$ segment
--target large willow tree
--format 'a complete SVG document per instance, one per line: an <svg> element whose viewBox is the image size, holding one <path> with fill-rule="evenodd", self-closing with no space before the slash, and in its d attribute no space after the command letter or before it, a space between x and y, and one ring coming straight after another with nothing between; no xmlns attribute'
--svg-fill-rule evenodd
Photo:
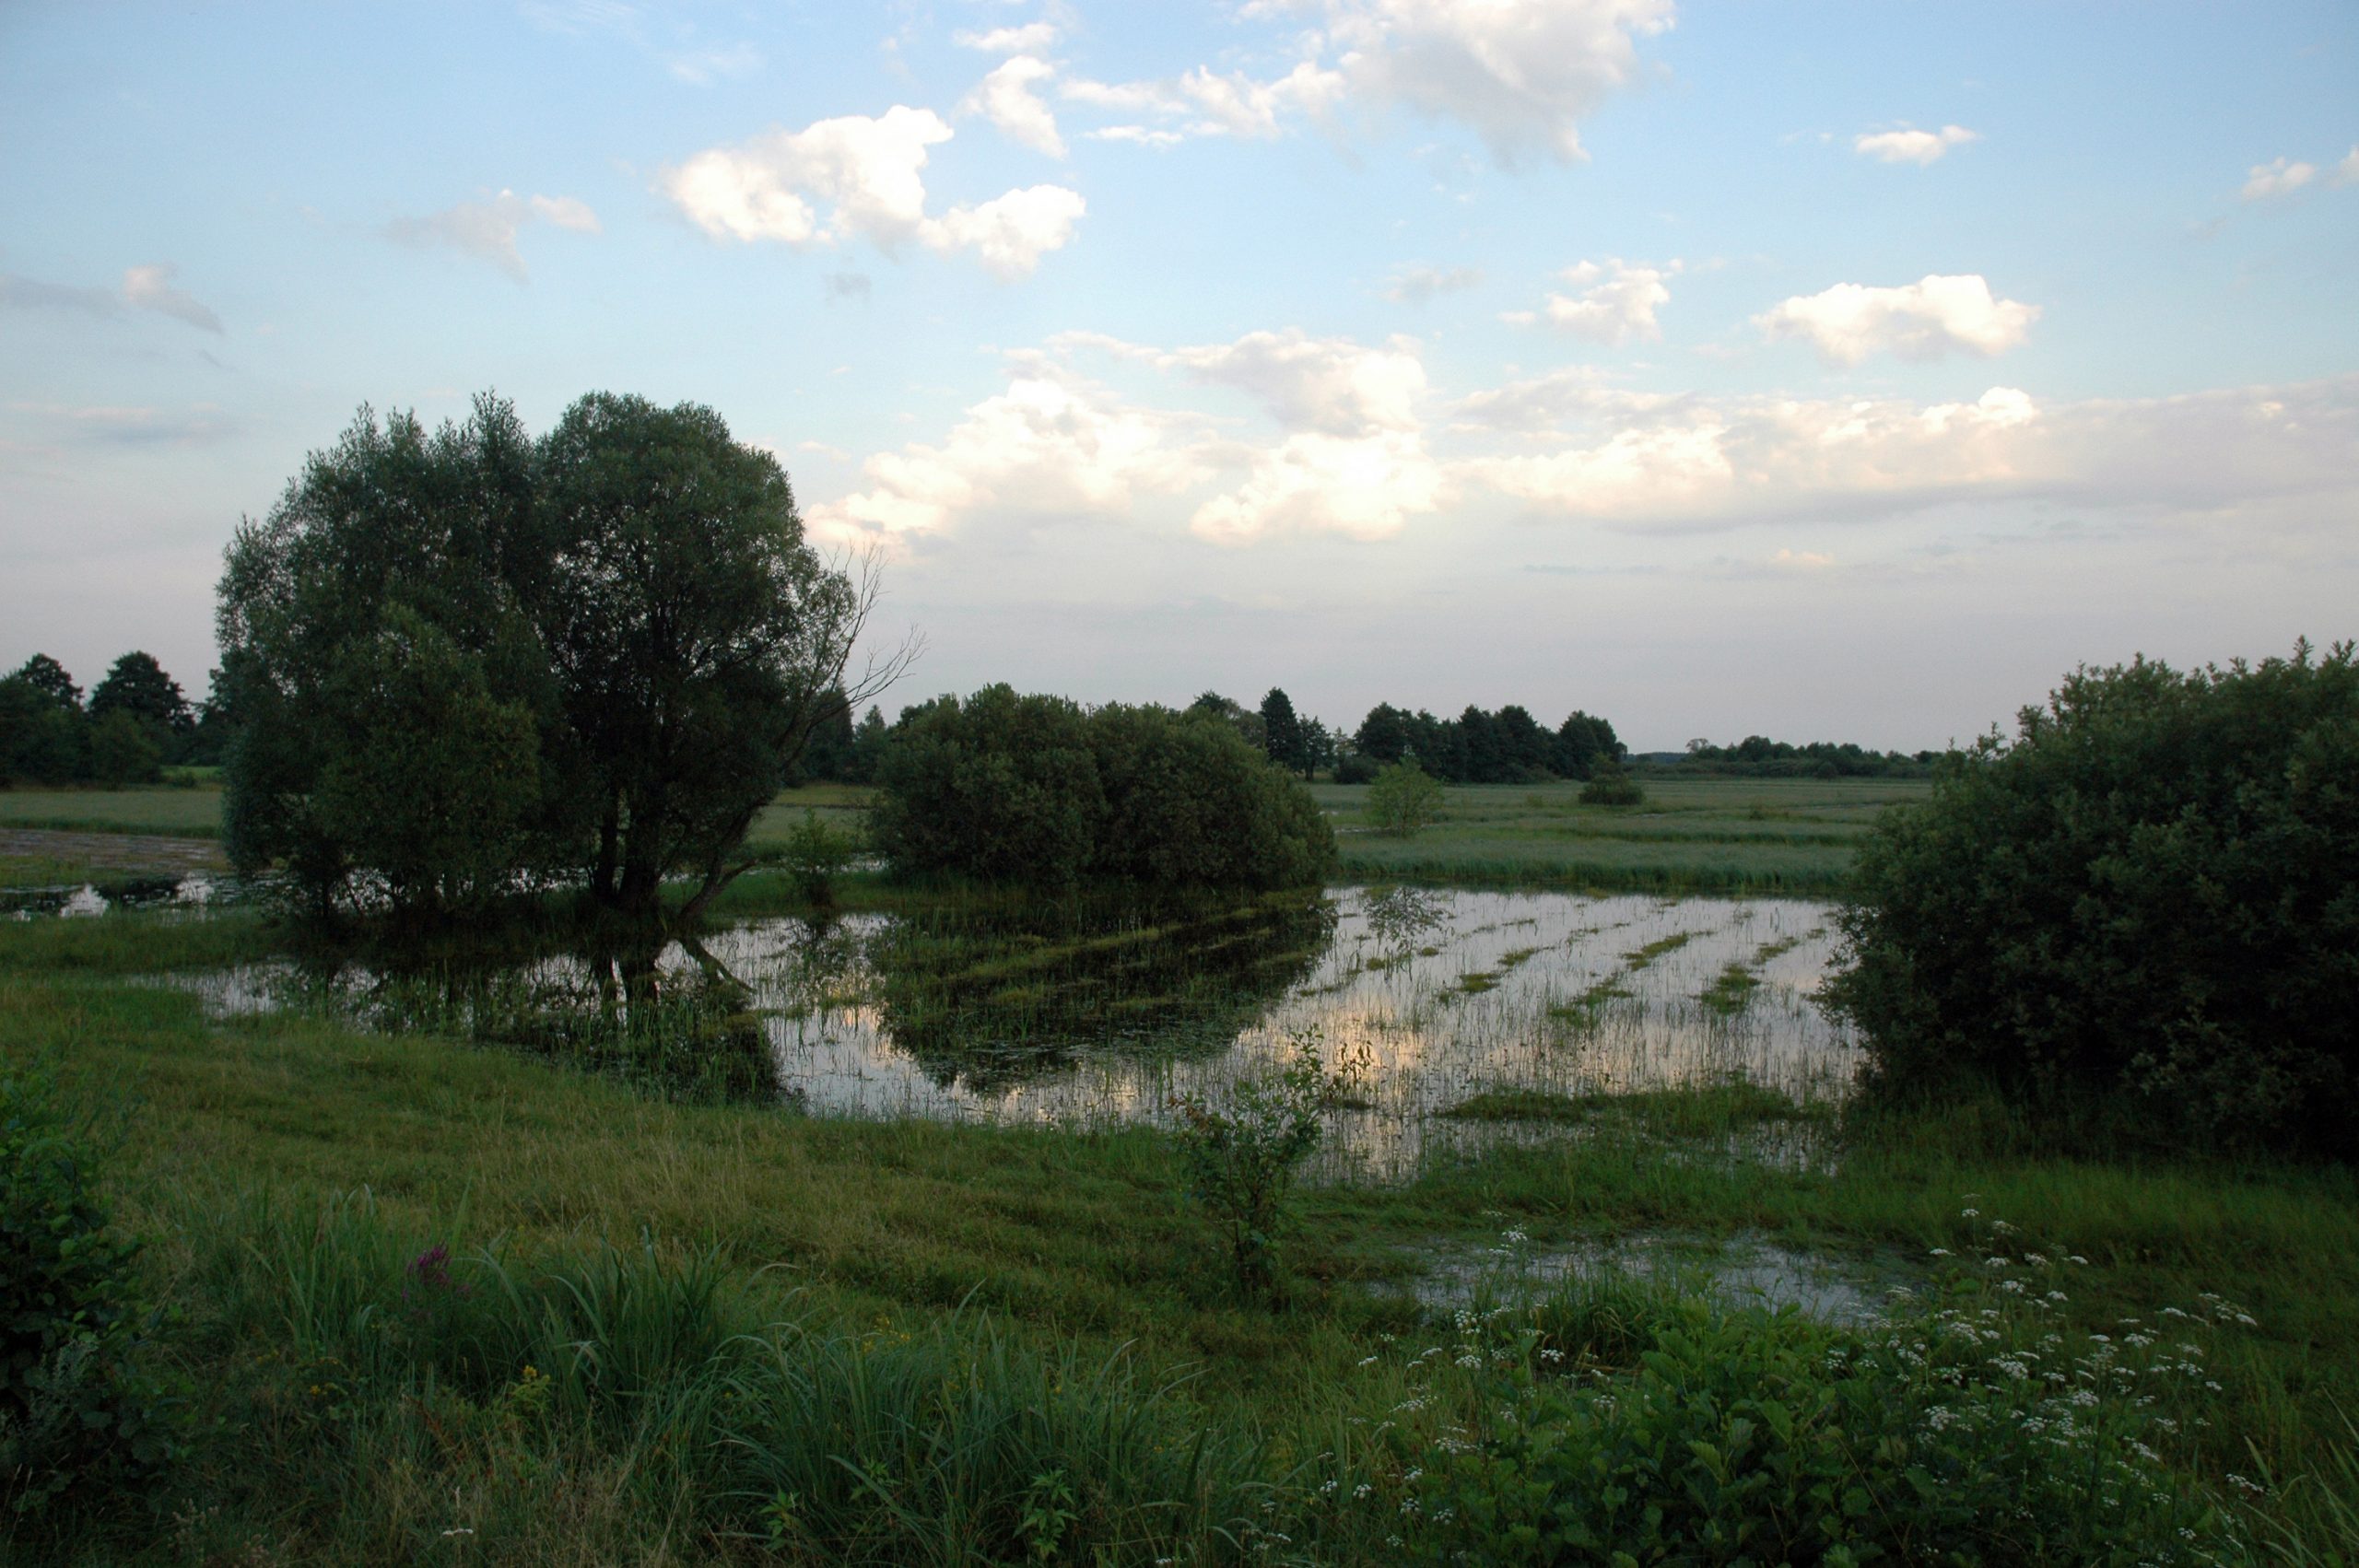
<svg viewBox="0 0 2359 1568"><path fill-rule="evenodd" d="M737 443L711 410L600 393L582 398L546 439L533 439L506 403L480 397L467 421L428 432L412 415L379 421L365 408L335 447L313 456L266 518L240 527L219 590L223 677L248 720L226 767L228 848L242 869L277 862L317 911L372 900L428 916L468 911L535 879L581 881L601 903L639 916L654 913L666 878L691 873L694 911L746 865L745 834L817 724L890 681L910 656L907 646L846 685L851 649L875 599L874 570L847 574L807 544L787 476L769 454Z"/></svg>

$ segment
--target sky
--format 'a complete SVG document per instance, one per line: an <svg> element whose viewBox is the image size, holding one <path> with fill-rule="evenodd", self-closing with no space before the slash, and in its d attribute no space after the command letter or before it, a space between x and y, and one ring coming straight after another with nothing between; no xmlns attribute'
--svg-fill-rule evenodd
<svg viewBox="0 0 2359 1568"><path fill-rule="evenodd" d="M1375 703L1602 713L1640 751L1758 734L1913 750L1971 739L2087 663L2253 660L2359 633L2359 6L2052 0L1268 0L1198 6L1011 0L879 4L93 5L0 3L0 669L47 650L88 686L133 647L203 690L223 546L367 405L445 420L493 390L539 430L591 390L708 404L787 467L811 539L883 560L879 635L926 639L897 705L997 681L1099 703L1288 691L1297 709L1350 727Z"/></svg>

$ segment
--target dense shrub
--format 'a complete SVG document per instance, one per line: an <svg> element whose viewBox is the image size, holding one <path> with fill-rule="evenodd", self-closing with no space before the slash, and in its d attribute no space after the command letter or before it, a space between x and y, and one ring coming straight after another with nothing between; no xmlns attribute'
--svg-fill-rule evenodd
<svg viewBox="0 0 2359 1568"><path fill-rule="evenodd" d="M1332 837L1311 798L1222 722L1154 708L1114 705L1089 711L1058 696L1019 695L1002 684L964 700L946 696L905 713L879 763L879 794L870 820L874 840L897 869L1062 885L1092 876L1158 884L1272 888L1317 882L1332 864Z"/></svg>
<svg viewBox="0 0 2359 1568"><path fill-rule="evenodd" d="M1425 772L1414 757L1384 767L1372 781L1363 810L1376 831L1398 837L1409 837L1438 819L1444 797L1440 784Z"/></svg>
<svg viewBox="0 0 2359 1568"><path fill-rule="evenodd" d="M1578 796L1582 804L1625 807L1643 804L1646 797L1640 783L1617 766L1601 764Z"/></svg>
<svg viewBox="0 0 2359 1568"><path fill-rule="evenodd" d="M137 1246L111 1229L108 1206L96 1190L90 1152L58 1099L51 1074L37 1068L0 1076L0 1505L18 1515L41 1513L72 1488L119 1490L158 1470L172 1455L166 1400L140 1366L147 1319L134 1276Z"/></svg>
<svg viewBox="0 0 2359 1568"><path fill-rule="evenodd" d="M1830 994L1864 1032L1880 1082L1922 1088L1978 1077L2032 1105L2116 1104L2147 1126L2206 1140L2346 1154L2359 1103L2359 1044L2352 1001L2359 993L2359 669L2347 644L2318 659L2303 644L2293 658L2181 674L2156 661L2074 673L2040 708L2025 708L2012 743L1993 735L1943 760L1927 802L1886 813L1862 851L1844 925L1853 960Z"/></svg>

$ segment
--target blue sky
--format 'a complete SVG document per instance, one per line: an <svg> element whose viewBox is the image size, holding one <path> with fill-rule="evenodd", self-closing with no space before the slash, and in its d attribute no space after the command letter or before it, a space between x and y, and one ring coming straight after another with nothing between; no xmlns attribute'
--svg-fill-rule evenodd
<svg viewBox="0 0 2359 1568"><path fill-rule="evenodd" d="M2359 634L2359 18L2348 4L1684 4L1665 0L1275 0L1202 7L955 0L863 7L535 0L518 6L0 6L0 665L47 649L88 684L134 645L201 688L221 547L364 403L441 418L496 388L537 428L593 388L707 403L786 462L815 538L886 555L888 631L913 623L930 646L899 701L999 679L1097 701L1288 689L1305 710L1351 724L1375 701L1602 711L1642 748L1755 732L1918 748L1979 732L2081 661L2229 660Z"/></svg>

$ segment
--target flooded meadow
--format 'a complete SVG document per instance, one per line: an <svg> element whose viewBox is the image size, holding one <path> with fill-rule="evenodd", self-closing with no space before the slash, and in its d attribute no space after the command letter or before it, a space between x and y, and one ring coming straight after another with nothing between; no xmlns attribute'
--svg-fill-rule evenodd
<svg viewBox="0 0 2359 1568"><path fill-rule="evenodd" d="M383 1030L428 1029L562 1057L683 1090L840 1115L1034 1123L1080 1129L1167 1118L1174 1098L1217 1096L1227 1084L1311 1050L1349 1082L1332 1118L1324 1162L1331 1176L1402 1176L1435 1147L1564 1133L1636 1094L1734 1083L1763 1089L1806 1113L1842 1097L1857 1063L1854 1047L1814 1000L1836 948L1830 906L1813 902L1344 886L1320 896L1169 907L1090 896L1024 902L960 897L902 911L757 919L638 948L565 952L502 965L393 966L280 959L172 981L196 987L217 1016L312 1008Z"/></svg>

